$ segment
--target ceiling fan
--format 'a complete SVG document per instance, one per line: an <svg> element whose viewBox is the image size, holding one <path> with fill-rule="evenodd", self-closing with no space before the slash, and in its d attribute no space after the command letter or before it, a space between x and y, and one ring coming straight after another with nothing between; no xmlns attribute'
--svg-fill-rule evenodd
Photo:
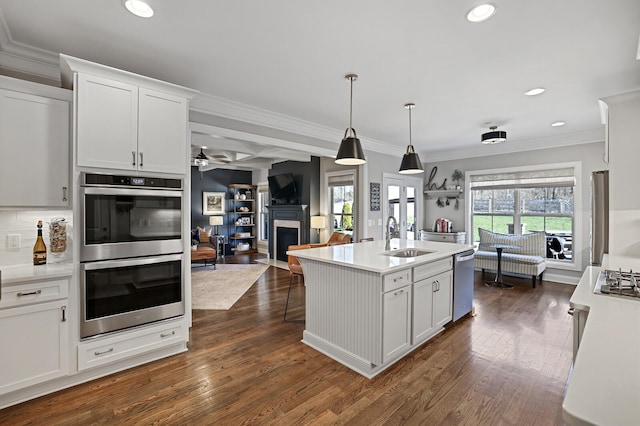
<svg viewBox="0 0 640 426"><path fill-rule="evenodd" d="M192 157L192 165L200 168L205 167L212 163L224 165L232 162L232 158L228 155L224 153L218 153L207 155L203 151L208 147L202 146L199 153Z"/></svg>

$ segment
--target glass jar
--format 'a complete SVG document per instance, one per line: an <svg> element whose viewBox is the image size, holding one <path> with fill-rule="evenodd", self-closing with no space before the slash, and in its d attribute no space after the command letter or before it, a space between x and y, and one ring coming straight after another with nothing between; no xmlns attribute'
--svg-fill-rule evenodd
<svg viewBox="0 0 640 426"><path fill-rule="evenodd" d="M67 232L66 225L67 227L66 219L62 217L51 218L51 220L49 223L49 238L50 242L49 249L51 254L55 255L59 255L63 254L66 250L67 246Z"/></svg>

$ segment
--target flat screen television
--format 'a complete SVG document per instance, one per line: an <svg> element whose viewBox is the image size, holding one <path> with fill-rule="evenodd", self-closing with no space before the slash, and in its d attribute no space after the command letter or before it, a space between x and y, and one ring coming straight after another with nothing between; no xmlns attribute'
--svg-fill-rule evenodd
<svg viewBox="0 0 640 426"><path fill-rule="evenodd" d="M289 173L272 176L268 176L268 184L272 199L289 201L296 200L298 195L296 185L293 174Z"/></svg>

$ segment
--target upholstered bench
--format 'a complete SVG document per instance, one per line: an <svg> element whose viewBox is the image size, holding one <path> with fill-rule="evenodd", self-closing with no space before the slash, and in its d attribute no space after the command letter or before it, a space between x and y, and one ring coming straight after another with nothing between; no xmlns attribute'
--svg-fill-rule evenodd
<svg viewBox="0 0 640 426"><path fill-rule="evenodd" d="M532 277L532 287L536 287L536 278L542 279L543 272L546 268L545 258L546 250L546 236L544 232L536 232L522 235L504 234L495 233L481 228L479 230L480 243L475 254L475 266L482 270L483 274L487 270L497 271L497 253L495 248L491 248L491 244L501 244L519 247L512 249L505 249L502 254L501 268L503 273L510 273L520 275L528 275Z"/></svg>

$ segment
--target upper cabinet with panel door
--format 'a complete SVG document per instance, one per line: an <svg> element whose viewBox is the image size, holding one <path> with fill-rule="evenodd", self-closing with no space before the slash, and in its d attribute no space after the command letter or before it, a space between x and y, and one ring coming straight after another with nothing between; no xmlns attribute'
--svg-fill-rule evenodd
<svg viewBox="0 0 640 426"><path fill-rule="evenodd" d="M70 91L41 84L0 76L0 166L3 176L0 180L0 207L68 207L69 203L70 172L69 167L70 149L70 116L72 95Z"/></svg>
<svg viewBox="0 0 640 426"><path fill-rule="evenodd" d="M60 54L63 86L75 88L75 118L77 166L115 170L178 174L185 174L188 169L188 102L197 92L190 89Z"/></svg>

